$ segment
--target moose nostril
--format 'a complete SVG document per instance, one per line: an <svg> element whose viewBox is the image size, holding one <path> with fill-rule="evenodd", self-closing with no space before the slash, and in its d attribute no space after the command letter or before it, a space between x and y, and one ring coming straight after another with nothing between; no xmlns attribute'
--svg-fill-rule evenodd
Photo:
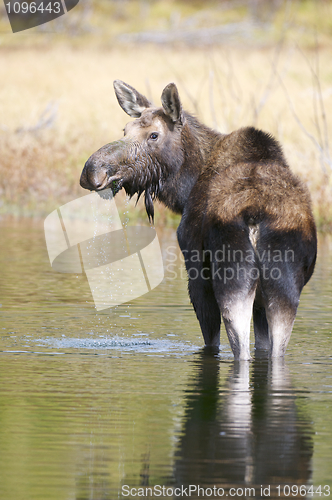
<svg viewBox="0 0 332 500"><path fill-rule="evenodd" d="M90 189L97 190L103 187L107 178L107 175L105 171L99 171L88 172L86 176L87 180L88 185L89 183Z"/></svg>
<svg viewBox="0 0 332 500"><path fill-rule="evenodd" d="M91 190L98 190L103 188L107 181L107 172L105 168L95 165L95 162L92 162L90 158L85 164L81 176L80 180L80 184L83 188Z"/></svg>
<svg viewBox="0 0 332 500"><path fill-rule="evenodd" d="M94 186L97 190L101 185L102 187L102 185L104 181L104 178L101 182L101 180L97 180L94 182Z"/></svg>
<svg viewBox="0 0 332 500"><path fill-rule="evenodd" d="M90 183L93 185L94 189L98 189L102 187L105 185L105 181L107 178L107 174L104 172L100 172L99 170L99 172L94 174L92 178L91 180L90 178Z"/></svg>

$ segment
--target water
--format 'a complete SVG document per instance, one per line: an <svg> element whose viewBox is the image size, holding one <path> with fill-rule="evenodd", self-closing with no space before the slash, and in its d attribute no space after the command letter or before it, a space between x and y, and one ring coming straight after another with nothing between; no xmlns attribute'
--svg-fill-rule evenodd
<svg viewBox="0 0 332 500"><path fill-rule="evenodd" d="M332 352L332 238L320 237L318 264L313 278L305 289L285 361L271 364L264 360L235 364L224 332L220 354L204 353L200 330L187 296L185 274L178 258L173 264L177 240L173 230L158 231L167 268L164 282L148 294L127 305L96 313L86 277L56 273L49 266L42 224L1 220L0 263L1 274L0 341L0 498L6 500L39 500L145 498L199 498L220 498L221 494L242 498L329 497L327 485L332 487ZM300 485L313 486L307 495Z"/></svg>

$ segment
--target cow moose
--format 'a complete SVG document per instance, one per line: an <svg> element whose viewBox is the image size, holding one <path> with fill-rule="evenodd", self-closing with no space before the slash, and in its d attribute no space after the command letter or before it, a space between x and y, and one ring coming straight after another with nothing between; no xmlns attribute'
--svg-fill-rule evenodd
<svg viewBox="0 0 332 500"><path fill-rule="evenodd" d="M302 289L313 273L317 249L317 238L309 192L300 179L291 172L279 143L270 135L252 127L245 127L228 134L222 134L200 123L197 118L183 110L176 85L170 82L164 89L161 96L162 107L154 107L146 97L124 82L116 79L114 86L117 99L122 109L134 119L124 127L124 137L101 148L88 159L81 174L80 184L83 188L98 191L111 187L114 195L123 187L129 196L144 194L146 211L150 221L154 216L153 200L158 199L173 211L182 215L177 232L178 241L186 262L189 294L200 325L206 346L219 346L221 321L222 317L235 359L250 360L250 324L253 317L256 350L274 357L283 356L290 338Z"/></svg>

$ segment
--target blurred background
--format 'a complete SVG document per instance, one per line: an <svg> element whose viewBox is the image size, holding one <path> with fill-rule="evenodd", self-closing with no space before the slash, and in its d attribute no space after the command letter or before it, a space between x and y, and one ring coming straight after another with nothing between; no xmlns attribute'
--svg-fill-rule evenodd
<svg viewBox="0 0 332 500"><path fill-rule="evenodd" d="M63 203L85 193L79 186L80 173L87 158L99 147L122 136L122 129L129 119L119 107L114 94L112 83L114 79L120 79L132 85L158 105L163 87L171 81L177 83L184 109L195 114L208 125L222 132L229 132L242 126L253 125L273 134L282 144L292 169L307 183L312 194L315 215L320 230L332 230L332 165L329 133L331 129L332 89L332 1L325 0L80 0L79 4L65 15L47 24L14 34L11 31L4 5L0 5L0 215L43 217ZM156 224L176 224L178 220L162 207L156 209ZM140 206L136 214L143 217L144 209Z"/></svg>
<svg viewBox="0 0 332 500"><path fill-rule="evenodd" d="M155 222L165 264L166 278L156 289L129 304L96 313L86 275L54 273L48 259L43 227L44 218L63 204L88 193L78 185L85 160L100 147L122 136L124 126L130 119L119 106L112 87L115 79L126 81L158 105L163 88L171 81L177 84L184 108L212 127L224 133L252 124L274 135L282 145L291 167L308 185L319 230L332 231L332 168L330 138L332 131L332 0L80 0L77 6L57 20L13 35L4 6L0 0L0 376L0 498L6 500L113 500L121 497L121 485L192 484L229 486L292 485L322 485L315 496L327 496L323 485L332 485L331 354L332 238L327 234L319 237L319 257L313 278L304 290L285 365L257 360L238 371L223 332L220 359L203 357L201 331L188 298L186 274L174 230L180 218L161 206L155 208ZM143 205L128 202L121 191L116 198L120 216L147 219ZM270 498L278 498L275 487Z"/></svg>

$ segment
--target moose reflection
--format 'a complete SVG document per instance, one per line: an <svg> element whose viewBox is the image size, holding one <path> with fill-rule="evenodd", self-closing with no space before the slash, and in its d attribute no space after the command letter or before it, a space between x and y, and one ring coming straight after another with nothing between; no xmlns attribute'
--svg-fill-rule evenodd
<svg viewBox="0 0 332 500"><path fill-rule="evenodd" d="M245 361L233 363L230 367L226 384L222 388L219 383L220 371L224 366L216 356L202 352L198 362L198 371L187 395L187 407L184 419L184 424L176 453L173 480L176 485L199 485L206 488L214 485L224 488L226 493L230 487L255 488L255 498L262 498L262 487L266 496L278 499L277 485L307 485L311 476L311 461L313 449L311 424L304 414L298 410L287 367L282 359L272 363L264 359L255 359L252 366L250 379L250 363Z"/></svg>

